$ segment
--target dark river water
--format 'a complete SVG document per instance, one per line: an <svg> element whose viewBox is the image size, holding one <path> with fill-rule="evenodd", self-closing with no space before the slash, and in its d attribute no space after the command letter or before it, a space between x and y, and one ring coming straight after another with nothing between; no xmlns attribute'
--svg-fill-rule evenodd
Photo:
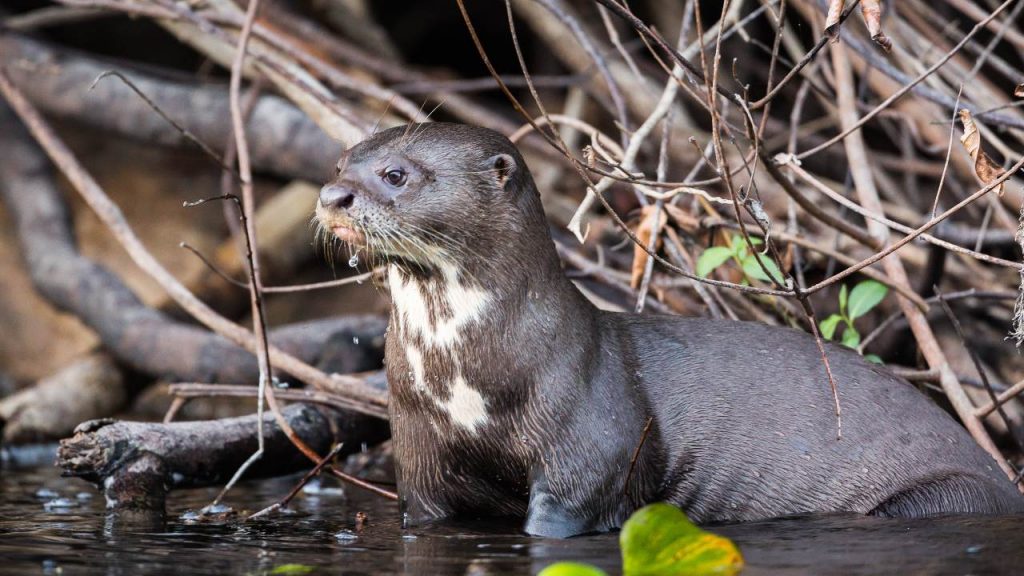
<svg viewBox="0 0 1024 576"><path fill-rule="evenodd" d="M83 481L61 478L54 468L0 470L0 574L269 574L287 564L303 564L314 574L494 575L534 574L556 560L577 560L591 563L618 575L619 549L616 534L560 540L537 539L516 534L513 526L436 528L405 532L398 528L396 505L376 496L326 483L318 492L300 493L289 512L255 524L231 520L215 525L189 523L186 512L206 505L215 495L213 488L176 492L169 498L169 518L165 526L131 526L105 515L103 496ZM748 561L743 576L770 574L952 574L1024 574L1024 517L942 518L913 521L888 520L844 515L785 519L712 528L735 541ZM278 501L296 481L295 477L240 484L226 500L240 509L258 509ZM356 530L357 511L369 516L366 525Z"/></svg>

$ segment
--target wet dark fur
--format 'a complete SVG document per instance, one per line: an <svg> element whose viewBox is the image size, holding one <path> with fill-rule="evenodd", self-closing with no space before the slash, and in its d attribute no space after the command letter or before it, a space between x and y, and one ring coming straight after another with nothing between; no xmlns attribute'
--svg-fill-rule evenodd
<svg viewBox="0 0 1024 576"><path fill-rule="evenodd" d="M455 366L486 402L489 420L475 434L448 421L446 413L413 386L412 368L405 352L414 336L397 329L394 312L386 346L391 418L402 510L407 526L462 515L511 515L524 517L527 533L559 537L618 528L636 507L663 499L681 506L694 521L742 521L805 512L847 511L908 517L948 513L994 513L1022 511L1024 501L992 460L954 420L911 386L845 348L827 347L843 410L843 438L837 441L831 391L814 340L803 332L757 324L664 316L607 313L594 308L563 275L532 177L515 147L498 133L469 126L437 123L383 131L347 152L337 184L359 190L349 216L366 229L392 226L431 231L417 237L429 244L445 237L445 252L456 261L461 281L478 285L494 297L481 319L464 328L456 348L423 353L431 394L447 398ZM407 257L380 244L377 255L396 264L400 277L427 284L440 273L428 260ZM389 162L403 162L421 171L405 190L392 193L373 183L374 170ZM649 417L653 422L627 486L629 464ZM508 174L494 170L498 153L515 161ZM430 311L433 322L452 315L439 305Z"/></svg>

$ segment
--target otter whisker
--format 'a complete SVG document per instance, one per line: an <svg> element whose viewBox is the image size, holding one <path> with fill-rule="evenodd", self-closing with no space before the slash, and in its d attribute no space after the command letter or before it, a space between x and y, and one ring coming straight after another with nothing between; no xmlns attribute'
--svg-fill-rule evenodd
<svg viewBox="0 0 1024 576"><path fill-rule="evenodd" d="M410 121L406 126L404 131L398 143L398 148L403 149L405 148L404 144L411 131L415 128L416 124ZM419 111L421 114L428 100L424 100L421 104Z"/></svg>
<svg viewBox="0 0 1024 576"><path fill-rule="evenodd" d="M413 227L419 232L434 239L443 244L458 256L470 255L482 260L489 259L466 244L458 242L446 235L438 231L422 227Z"/></svg>
<svg viewBox="0 0 1024 576"><path fill-rule="evenodd" d="M409 257L408 259L419 268L421 272L426 273L422 260L429 260L429 255L425 245L421 241L410 235L400 228L396 228L388 232L401 242L407 245L401 247L403 252ZM415 252L419 251L419 255Z"/></svg>
<svg viewBox="0 0 1024 576"><path fill-rule="evenodd" d="M425 133L424 127L428 124L427 120L429 120L432 115L445 104L446 100L441 100L426 116L423 122L420 123L410 139L404 146L403 149L407 149L409 147L418 139L419 135Z"/></svg>
<svg viewBox="0 0 1024 576"><path fill-rule="evenodd" d="M462 244L456 242L450 238L438 232L414 225L406 225L411 231L430 238L442 247L446 253L440 256L441 259L452 265L465 259L466 254L470 254L482 259L483 256ZM471 282L482 287L483 283L466 267L462 267L460 273L467 277ZM430 246L417 237L416 240L421 246ZM437 259L437 255L427 254L428 259Z"/></svg>
<svg viewBox="0 0 1024 576"><path fill-rule="evenodd" d="M379 116L376 121L371 131L371 136L376 135L380 125L382 121L389 111L397 95L396 93L388 100L385 108Z"/></svg>

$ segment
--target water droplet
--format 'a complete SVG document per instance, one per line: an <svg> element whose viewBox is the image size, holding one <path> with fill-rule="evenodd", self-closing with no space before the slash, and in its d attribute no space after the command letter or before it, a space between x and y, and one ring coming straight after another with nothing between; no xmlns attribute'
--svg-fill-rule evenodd
<svg viewBox="0 0 1024 576"><path fill-rule="evenodd" d="M308 483L302 488L302 493L313 496L344 496L345 494L344 487L327 485L321 480L319 478L315 478Z"/></svg>
<svg viewBox="0 0 1024 576"><path fill-rule="evenodd" d="M223 504L212 504L214 505L209 505L200 510L200 513L204 515L219 514L223 514L231 511L231 507Z"/></svg>
<svg viewBox="0 0 1024 576"><path fill-rule="evenodd" d="M352 531L347 529L344 529L335 534L335 538L340 542L352 542L358 539L358 535Z"/></svg>
<svg viewBox="0 0 1024 576"><path fill-rule="evenodd" d="M42 499L53 499L59 497L59 493L55 491L48 488L39 488L35 493L35 497Z"/></svg>
<svg viewBox="0 0 1024 576"><path fill-rule="evenodd" d="M359 263L359 258L358 253L353 253L348 262L348 265L353 268L357 267Z"/></svg>
<svg viewBox="0 0 1024 576"><path fill-rule="evenodd" d="M44 508L47 510L55 510L72 508L78 506L77 502L67 498L55 498L44 503Z"/></svg>

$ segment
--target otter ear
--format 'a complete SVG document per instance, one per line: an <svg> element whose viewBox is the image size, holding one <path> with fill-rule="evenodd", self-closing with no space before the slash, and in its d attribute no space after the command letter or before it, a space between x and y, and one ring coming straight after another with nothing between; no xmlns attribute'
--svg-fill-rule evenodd
<svg viewBox="0 0 1024 576"><path fill-rule="evenodd" d="M493 171L494 176L499 187L503 187L511 177L517 168L516 162L513 157L507 154L498 154L489 158L487 161L488 170Z"/></svg>

